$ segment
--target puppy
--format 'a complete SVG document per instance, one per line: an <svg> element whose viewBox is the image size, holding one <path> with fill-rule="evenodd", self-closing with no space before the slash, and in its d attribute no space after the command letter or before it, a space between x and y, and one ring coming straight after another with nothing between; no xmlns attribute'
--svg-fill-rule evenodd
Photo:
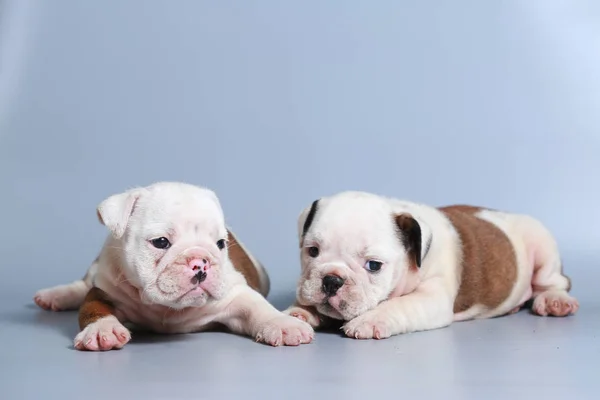
<svg viewBox="0 0 600 400"><path fill-rule="evenodd" d="M185 333L205 330L217 324L223 325L236 333L252 336L255 340L275 346L308 343L313 339L313 330L309 324L286 315L275 309L265 298L269 290L269 278L263 268L225 225L223 213L217 196L210 190L182 183L160 182L143 188L136 188L107 198L97 208L98 219L111 231L102 249L82 280L39 291L33 299L40 307L56 311L79 308L79 323L81 331L74 339L75 348L81 350L106 350L122 348L130 339L130 331L122 324L129 323L162 333Z"/></svg>
<svg viewBox="0 0 600 400"><path fill-rule="evenodd" d="M562 271L562 265L556 242L550 233L541 223L529 216L513 214L477 207L460 205L437 208L362 192L344 192L315 201L301 213L297 224L301 251L301 274L297 288L296 303L284 312L310 323L315 328L323 327L337 320L347 336L360 339L385 338L398 334L446 327L454 321L494 317L514 313L532 300L532 311L539 316L566 316L577 312L579 305L576 299L570 296L571 281Z"/></svg>

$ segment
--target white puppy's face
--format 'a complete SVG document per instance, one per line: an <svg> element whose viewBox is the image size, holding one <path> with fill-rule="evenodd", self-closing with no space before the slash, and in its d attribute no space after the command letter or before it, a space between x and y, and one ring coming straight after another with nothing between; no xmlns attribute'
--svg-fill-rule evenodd
<svg viewBox="0 0 600 400"><path fill-rule="evenodd" d="M98 206L98 216L101 222L109 228L118 245L122 247L122 272L129 283L141 290L142 301L151 304L158 304L178 309L191 306L203 306L211 298L218 299L224 296L231 285L235 273L228 262L227 243L228 235L221 206L215 194L209 190L182 183L161 182L144 188L134 189L108 198Z"/></svg>
<svg viewBox="0 0 600 400"><path fill-rule="evenodd" d="M394 293L403 293L411 289L406 286L409 279L414 285L421 259L421 226L409 213L395 214L388 201L376 195L360 192L345 192L317 200L303 211L298 220L298 232L300 241L302 270L297 290L297 300L302 306L314 306L322 314L339 320L350 320L373 308Z"/></svg>

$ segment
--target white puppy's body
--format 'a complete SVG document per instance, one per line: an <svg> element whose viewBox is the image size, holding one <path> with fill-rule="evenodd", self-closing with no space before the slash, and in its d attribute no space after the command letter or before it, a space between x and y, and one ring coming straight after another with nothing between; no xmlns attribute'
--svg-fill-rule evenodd
<svg viewBox="0 0 600 400"><path fill-rule="evenodd" d="M265 298L269 290L269 280L266 272L226 226L218 199L212 191L183 183L162 182L109 197L98 208L99 219L111 232L98 256L82 281L39 291L34 299L41 308L56 310L80 308L79 317L81 331L74 340L77 349L104 350L121 347L129 341L130 334L123 324L129 323L160 333L184 333L201 331L220 324L237 333L248 335L272 345L296 345L310 342L313 334L311 327L276 310Z"/></svg>
<svg viewBox="0 0 600 400"><path fill-rule="evenodd" d="M532 298L535 314L563 316L577 312L578 302L569 295L570 280L564 275L556 242L544 226L532 217L467 206L453 206L440 208L359 192L345 192L320 199L302 212L298 223L302 271L298 286L296 304L286 312L308 322L315 328L332 319L345 321L343 328L347 335L356 338L383 338L397 334L445 327L455 321L499 316L517 311Z"/></svg>

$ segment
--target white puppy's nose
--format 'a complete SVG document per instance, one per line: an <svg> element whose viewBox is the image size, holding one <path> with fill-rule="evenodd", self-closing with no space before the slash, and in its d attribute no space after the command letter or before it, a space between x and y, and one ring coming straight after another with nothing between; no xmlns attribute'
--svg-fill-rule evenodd
<svg viewBox="0 0 600 400"><path fill-rule="evenodd" d="M197 257L199 258L194 258L188 261L188 265L193 271L200 272L205 272L209 269L211 265L210 260L206 257Z"/></svg>

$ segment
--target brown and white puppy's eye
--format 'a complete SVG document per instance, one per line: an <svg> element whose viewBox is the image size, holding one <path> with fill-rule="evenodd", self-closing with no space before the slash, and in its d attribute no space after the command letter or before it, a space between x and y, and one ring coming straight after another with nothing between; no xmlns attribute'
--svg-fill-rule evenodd
<svg viewBox="0 0 600 400"><path fill-rule="evenodd" d="M374 273L372 272L377 272L381 270L383 263L379 261L374 260L370 260L366 262L364 268L368 271Z"/></svg>
<svg viewBox="0 0 600 400"><path fill-rule="evenodd" d="M171 245L170 241L165 237L161 237L150 240L150 241L153 246L158 249L167 249L172 246Z"/></svg>
<svg viewBox="0 0 600 400"><path fill-rule="evenodd" d="M225 246L225 244L226 244L224 239L219 239L221 240L218 240L216 244L219 249L219 250L223 250Z"/></svg>
<svg viewBox="0 0 600 400"><path fill-rule="evenodd" d="M309 256L313 258L314 258L318 257L319 253L319 248L314 246L310 246L307 251Z"/></svg>

